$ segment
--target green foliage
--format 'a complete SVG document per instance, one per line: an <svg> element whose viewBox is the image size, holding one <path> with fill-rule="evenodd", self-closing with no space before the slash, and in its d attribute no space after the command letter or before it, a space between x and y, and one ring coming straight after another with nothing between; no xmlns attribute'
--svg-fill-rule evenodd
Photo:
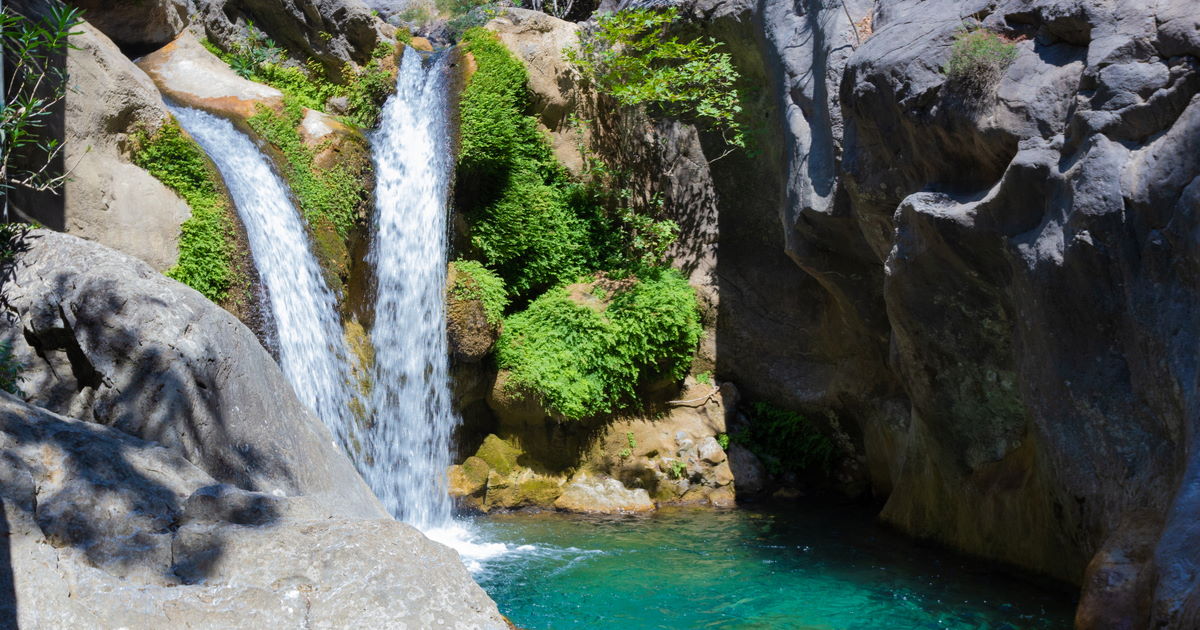
<svg viewBox="0 0 1200 630"><path fill-rule="evenodd" d="M618 452L620 458L624 459L630 457L632 454L632 450L629 448L625 448Z"/></svg>
<svg viewBox="0 0 1200 630"><path fill-rule="evenodd" d="M943 69L950 82L977 94L984 91L1001 78L1008 67L1016 59L1017 51L1016 44L1003 36L984 29L964 30L957 32L951 48L951 55Z"/></svg>
<svg viewBox="0 0 1200 630"><path fill-rule="evenodd" d="M526 69L491 32L473 28L463 35L464 46L476 59L477 70L461 94L461 145L458 167L458 206L464 209L471 226L472 246L485 263L503 277L512 297L530 297L551 286L597 270L634 272L643 267L661 265L679 230L674 223L634 211L628 203L628 191L610 192L603 177L593 177L587 184L573 180L558 163L544 135L538 129L535 117L526 115L529 103Z"/></svg>
<svg viewBox="0 0 1200 630"><path fill-rule="evenodd" d="M731 436L732 442L741 444L756 454L763 462L769 473L776 476L790 472L801 473L808 472L829 473L835 452L834 444L817 426L801 415L764 402L756 402L749 407L750 422L747 428Z"/></svg>
<svg viewBox="0 0 1200 630"><path fill-rule="evenodd" d="M390 71L384 70L382 61L391 54L392 48L381 41L373 51L372 59L359 70L347 65L343 74L344 84L335 84L328 79L321 64L311 59L302 67L288 65L282 50L274 42L250 23L246 40L233 45L231 51L223 51L209 40L202 40L202 45L226 62L236 72L244 78L275 87L300 106L324 112L330 98L343 97L349 102L345 119L352 124L368 128L376 124L382 106L394 86L394 78Z"/></svg>
<svg viewBox="0 0 1200 630"><path fill-rule="evenodd" d="M451 289L452 297L461 300L478 300L482 303L488 322L494 325L502 321L504 311L508 304L508 299L503 280L476 260L458 260L452 263L457 275L455 282Z"/></svg>
<svg viewBox="0 0 1200 630"><path fill-rule="evenodd" d="M679 479L683 478L686 471L686 463L682 460L677 459L669 462L668 474L675 479Z"/></svg>
<svg viewBox="0 0 1200 630"><path fill-rule="evenodd" d="M721 44L714 39L701 37L683 39L671 31L679 16L677 7L628 9L598 15L595 30L582 32L579 49L569 48L564 51L567 57L600 92L610 95L623 105L647 105L671 116L694 119L722 133L729 145L745 147L744 133L738 119L742 108L736 86L741 78L729 54L719 51Z"/></svg>
<svg viewBox="0 0 1200 630"><path fill-rule="evenodd" d="M713 384L711 372L702 372L695 375L696 382L703 385L707 385L711 386Z"/></svg>
<svg viewBox="0 0 1200 630"><path fill-rule="evenodd" d="M723 450L728 450L730 443L730 438L729 434L725 433L720 433L715 436L716 440Z"/></svg>
<svg viewBox="0 0 1200 630"><path fill-rule="evenodd" d="M0 341L0 389L14 395L21 396L19 384L23 379L22 373L26 367L13 353L12 343L8 341Z"/></svg>
<svg viewBox="0 0 1200 630"><path fill-rule="evenodd" d="M329 169L322 169L315 166L315 152L305 145L297 129L303 117L303 105L294 97L284 97L284 114L279 114L265 106L259 105L257 113L247 120L252 129L282 152L286 162L285 175L307 221L315 226L324 221L329 221L343 239L359 218L359 209L369 196L363 181L363 170L367 167L361 164L341 163Z"/></svg>
<svg viewBox="0 0 1200 630"><path fill-rule="evenodd" d="M69 46L71 31L79 22L80 11L52 1L44 18L35 20L16 14L8 7L0 8L0 56L3 60L5 83L0 88L5 97L0 106L0 198L6 199L9 191L18 186L40 191L56 191L64 184L66 175L52 170L63 147L59 139L46 132L56 106L66 95L67 79L65 66L57 61Z"/></svg>
<svg viewBox="0 0 1200 630"><path fill-rule="evenodd" d="M556 287L533 301L526 310L508 317L497 345L497 365L512 372L510 384L538 395L547 407L570 420L610 413L634 401L637 385L648 377L665 374L681 379L687 372L702 330L693 291L683 276L671 269L650 269L635 282L616 290L606 308L598 309L576 303L566 287Z"/></svg>
<svg viewBox="0 0 1200 630"><path fill-rule="evenodd" d="M637 447L637 443L634 434L631 432L626 432L625 436L627 441L628 446L631 450Z"/></svg>
<svg viewBox="0 0 1200 630"><path fill-rule="evenodd" d="M134 162L149 172L183 198L191 208L191 217L184 222L181 229L178 263L167 271L167 275L197 290L214 302L221 302L226 298L233 280L232 261L234 225L229 217L227 203L219 185L217 176L202 149L183 133L177 122L169 121L152 135L142 131L134 135L138 147L134 154Z"/></svg>

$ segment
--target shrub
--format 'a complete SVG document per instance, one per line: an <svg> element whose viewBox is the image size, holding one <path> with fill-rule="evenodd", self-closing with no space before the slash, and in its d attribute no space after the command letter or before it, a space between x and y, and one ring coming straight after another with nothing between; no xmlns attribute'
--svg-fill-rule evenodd
<svg viewBox="0 0 1200 630"><path fill-rule="evenodd" d="M233 282L232 258L234 226L229 207L218 181L218 176L201 148L182 132L178 124L172 120L152 134L140 130L134 137L137 148L134 152L134 162L181 196L191 209L191 217L184 222L181 228L178 263L165 273L171 277L195 289L214 302L223 302Z"/></svg>
<svg viewBox="0 0 1200 630"><path fill-rule="evenodd" d="M343 97L349 102L344 121L368 129L376 124L383 104L394 87L395 75L383 68L382 60L392 53L392 48L381 42L373 52L371 61L358 70L348 65L343 73L344 84L335 84L328 79L322 66L312 59L301 67L285 65L286 59L282 51L270 38L250 24L246 40L236 44L228 51L224 51L208 40L202 40L202 45L222 59L236 72L244 78L275 87L300 106L323 112L330 97Z"/></svg>
<svg viewBox="0 0 1200 630"><path fill-rule="evenodd" d="M315 152L304 143L297 129L303 117L303 104L294 97L284 97L284 112L280 114L260 104L257 113L247 120L252 129L280 151L286 162L284 173L308 223L314 227L326 220L335 227L340 237L344 238L362 215L360 211L370 195L364 185L365 172L369 166L364 159L344 161L331 168L321 169L315 163Z"/></svg>
<svg viewBox="0 0 1200 630"><path fill-rule="evenodd" d="M975 93L983 92L1001 78L1008 67L1016 59L1017 51L1015 43L1000 35L984 29L960 30L956 35L951 48L951 55L943 69L950 82Z"/></svg>
<svg viewBox="0 0 1200 630"><path fill-rule="evenodd" d="M573 180L557 162L546 138L538 129L535 117L526 115L529 103L526 68L487 30L475 28L463 35L464 48L475 56L477 68L462 93L460 103L460 149L457 180L457 202L471 225L471 244L486 265L503 277L512 297L528 298L558 283L598 270L629 272L661 264L679 229L673 222L658 220L629 208L627 196L612 193L600 177L586 183Z"/></svg>
<svg viewBox="0 0 1200 630"><path fill-rule="evenodd" d="M587 227L568 202L569 183L532 116L525 115L528 102L525 67L507 51L494 35L481 28L469 29L463 39L466 49L476 57L477 69L462 92L460 103L459 206L464 207L471 226L472 243L488 266L498 271L514 296L528 295L565 279L573 278L586 270L584 245L589 242Z"/></svg>
<svg viewBox="0 0 1200 630"><path fill-rule="evenodd" d="M715 39L701 37L682 39L671 31L679 16L678 8L670 7L665 9L650 8L628 9L598 15L595 30L582 32L579 49L569 48L564 51L567 57L600 92L611 96L623 105L647 105L671 116L694 119L722 133L729 145L741 147L745 145L744 133L738 119L742 109L736 87L740 77L729 54L718 50L721 45Z"/></svg>
<svg viewBox="0 0 1200 630"><path fill-rule="evenodd" d="M731 441L742 445L756 454L763 462L769 473L775 476L790 472L799 473L811 472L829 474L833 462L834 444L818 427L802 415L762 402L756 402L750 406L748 415L750 420L748 427L730 436Z"/></svg>
<svg viewBox="0 0 1200 630"><path fill-rule="evenodd" d="M501 322L508 300L503 281L500 277L477 261L459 260L452 263L457 275L455 282L451 289L451 295L457 300L478 300L482 303L488 322L493 325Z"/></svg>
<svg viewBox="0 0 1200 630"><path fill-rule="evenodd" d="M6 198L9 191L16 186L41 191L54 191L60 188L66 176L57 170L56 162L63 148L61 141L46 132L56 107L66 95L67 77L60 57L67 48L71 29L79 23L80 10L51 1L46 16L36 21L14 13L9 7L0 7L0 54L4 67L0 78L8 78L0 88L5 98L0 103L0 198Z"/></svg>
<svg viewBox="0 0 1200 630"><path fill-rule="evenodd" d="M684 277L672 269L646 269L642 277L617 282L606 306L598 308L578 303L567 287L556 287L533 301L526 310L508 317L497 345L497 365L511 371L510 386L523 388L540 397L545 407L571 420L613 412L634 401L637 386L647 378L664 374L681 379L687 372L702 330L694 293Z"/></svg>

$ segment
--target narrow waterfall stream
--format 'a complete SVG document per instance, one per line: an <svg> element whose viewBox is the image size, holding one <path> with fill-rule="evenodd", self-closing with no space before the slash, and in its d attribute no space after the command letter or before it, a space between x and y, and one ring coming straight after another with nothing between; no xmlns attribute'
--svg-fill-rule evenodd
<svg viewBox="0 0 1200 630"><path fill-rule="evenodd" d="M418 52L410 48L403 55L396 92L383 108L380 127L372 139L377 181L375 231L370 257L377 279L375 318L371 333L376 359L371 403L375 422L364 442L366 458L359 466L369 484L393 515L423 530L445 527L451 522L451 503L443 481L449 462L450 437L458 421L452 406L444 312L444 290L447 260L447 203L451 157L447 113L447 56L437 56L425 63Z"/></svg>
<svg viewBox="0 0 1200 630"><path fill-rule="evenodd" d="M290 199L287 186L251 139L236 129L229 121L195 109L170 107L181 126L196 140L215 163L229 191L246 231L256 268L265 286L277 334L280 366L296 393L329 427L343 447L347 446L353 424L350 403L355 395L350 385L348 350L341 331L333 295L326 285L316 259L312 253L302 220Z"/></svg>

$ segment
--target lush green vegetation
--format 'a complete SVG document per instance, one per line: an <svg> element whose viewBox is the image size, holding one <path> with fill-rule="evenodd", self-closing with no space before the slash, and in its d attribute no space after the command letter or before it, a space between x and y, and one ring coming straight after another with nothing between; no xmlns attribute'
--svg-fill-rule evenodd
<svg viewBox="0 0 1200 630"><path fill-rule="evenodd" d="M489 323L495 325L501 322L508 303L508 296L501 278L477 261L469 260L459 260L452 263L456 274L455 281L451 289L451 295L457 300L479 300L482 304Z"/></svg>
<svg viewBox="0 0 1200 630"><path fill-rule="evenodd" d="M610 95L623 105L645 105L668 115L695 120L722 133L729 145L745 147L745 135L738 118L742 110L736 86L741 78L729 54L720 50L721 44L711 37L681 37L675 25L679 17L678 8L662 8L627 9L598 15L595 30L582 32L579 49L566 48L565 55L600 92Z"/></svg>
<svg viewBox="0 0 1200 630"><path fill-rule="evenodd" d="M748 427L730 436L731 441L744 446L760 458L770 474L777 476L787 473L821 473L827 476L832 466L835 450L833 442L813 423L800 414L782 409L765 402L757 402L748 407L750 422Z"/></svg>
<svg viewBox="0 0 1200 630"><path fill-rule="evenodd" d="M971 30L960 30L956 35L951 48L951 57L944 66L943 70L952 84L956 84L974 93L980 93L991 86L1002 77L1004 72L1017 56L1017 49L1015 43L1001 35L982 28Z"/></svg>
<svg viewBox="0 0 1200 630"><path fill-rule="evenodd" d="M66 95L67 75L60 58L69 45L68 39L79 20L80 11L57 2L50 2L45 18L33 20L17 14L8 7L0 8L0 55L3 59L4 71L0 76L8 78L0 88L5 97L0 104L0 199L6 198L9 191L15 187L44 191L58 190L65 181L65 175L54 168L63 146L59 139L45 132L57 106Z"/></svg>
<svg viewBox="0 0 1200 630"><path fill-rule="evenodd" d="M526 68L489 32L479 28L468 30L463 36L464 47L474 56L477 68L461 95L461 146L458 168L458 207L465 208L471 227L472 245L485 264L499 273L513 297L528 298L558 283L572 281L580 275L601 270L635 272L641 267L661 264L678 230L674 223L630 209L625 192L610 190L599 177L587 182L575 181L558 163L533 116L526 115L529 102Z"/></svg>
<svg viewBox="0 0 1200 630"><path fill-rule="evenodd" d="M364 173L369 166L365 157L343 161L330 168L322 169L315 164L316 153L304 143L297 129L304 115L302 101L292 97L285 97L283 114L278 113L261 104L256 114L248 120L252 129L280 151L286 162L284 173L307 221L315 226L326 220L333 225L343 239L360 217L360 209L370 196L364 185Z"/></svg>
<svg viewBox="0 0 1200 630"><path fill-rule="evenodd" d="M215 302L222 302L227 296L233 280L232 259L234 227L226 200L212 166L201 148L183 132L176 122L170 120L152 135L142 131L135 135L137 149L134 153L134 162L149 172L183 198L191 208L191 217L182 224L178 264L167 271L167 275L197 290Z"/></svg>
<svg viewBox="0 0 1200 630"><path fill-rule="evenodd" d="M247 39L226 51L207 40L201 41L204 46L223 60L242 77L277 88L300 106L325 112L329 100L336 97L344 98L346 102L344 119L348 123L368 128L376 124L382 106L394 86L394 75L384 68L382 61L392 53L392 48L382 41L374 50L372 60L361 69L345 67L343 84L330 81L321 65L312 59L301 67L289 65L282 50L268 37L250 24Z"/></svg>
<svg viewBox="0 0 1200 630"><path fill-rule="evenodd" d="M619 282L605 304L597 305L572 293L572 287L556 287L533 301L528 308L507 318L497 349L497 365L511 371L510 386L522 388L539 396L546 406L569 420L610 413L634 401L637 386L647 378L665 374L682 379L690 366L692 355L702 331L693 290L682 275L671 269L646 269L638 279Z"/></svg>

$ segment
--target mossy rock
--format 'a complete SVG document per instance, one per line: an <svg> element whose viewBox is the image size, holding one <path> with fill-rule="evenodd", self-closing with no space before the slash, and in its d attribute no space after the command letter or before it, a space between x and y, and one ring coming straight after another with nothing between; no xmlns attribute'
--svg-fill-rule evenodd
<svg viewBox="0 0 1200 630"><path fill-rule="evenodd" d="M517 458L524 453L493 434L489 434L476 453L476 457L486 463L489 468L500 475L509 475L518 467Z"/></svg>
<svg viewBox="0 0 1200 630"><path fill-rule="evenodd" d="M482 479L473 478L463 465L450 466L447 473L449 494L454 497L466 497L478 494L485 488L486 482L486 470Z"/></svg>
<svg viewBox="0 0 1200 630"><path fill-rule="evenodd" d="M507 479L499 480L493 471L493 475L489 480L488 488L485 502L486 509L514 509L526 507L551 507L563 491L559 482L553 479L544 477L537 477L519 482L512 482Z"/></svg>
<svg viewBox="0 0 1200 630"><path fill-rule="evenodd" d="M476 456L470 456L460 465L468 481L479 484L481 488L487 482L489 471L489 466L487 462L481 458Z"/></svg>

